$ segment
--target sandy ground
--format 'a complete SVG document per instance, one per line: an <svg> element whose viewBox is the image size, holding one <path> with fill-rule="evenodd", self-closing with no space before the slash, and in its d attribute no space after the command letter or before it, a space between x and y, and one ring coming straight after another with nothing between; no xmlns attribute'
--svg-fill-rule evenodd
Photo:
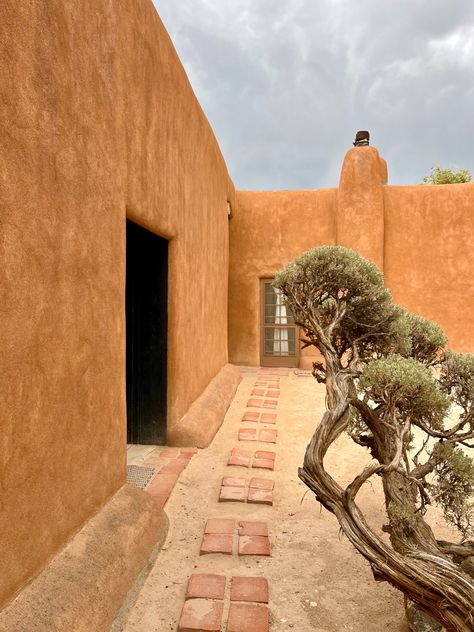
<svg viewBox="0 0 474 632"><path fill-rule="evenodd" d="M165 508L171 524L166 542L130 613L124 631L129 632L173 632L177 630L188 578L194 572L214 572L229 575L262 575L270 580L270 632L334 632L338 631L357 632L407 632L401 594L386 584L376 584L367 563L340 532L336 519L321 507L298 479L297 470L302 463L306 445L324 409L324 390L311 376L297 376L292 370L287 377L281 377L281 393L278 408L278 440L275 472L226 466L231 448L239 445L237 434L241 418L257 375L256 370L243 372L243 378L221 428L209 448L199 451L181 476ZM215 516L265 520L269 523L272 554L271 558L216 555L198 556L205 520ZM274 507L239 503L218 503L218 494L223 475L245 477L257 476L275 479ZM327 457L327 467L339 481L348 483L370 459L368 453L343 435ZM358 499L375 527L383 523L383 499L380 486L375 482L364 485ZM440 536L449 538L449 532L442 527L438 514L434 511L430 519ZM252 449L274 449L268 444L241 442L240 447Z"/></svg>

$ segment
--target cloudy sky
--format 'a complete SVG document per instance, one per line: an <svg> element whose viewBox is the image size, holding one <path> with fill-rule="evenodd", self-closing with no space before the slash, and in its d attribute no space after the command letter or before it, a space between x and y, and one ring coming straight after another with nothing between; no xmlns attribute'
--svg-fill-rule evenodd
<svg viewBox="0 0 474 632"><path fill-rule="evenodd" d="M215 132L236 187L243 189L308 189L337 186L342 160L358 129L369 129L372 143L388 162L390 184L418 184L434 162L446 167L474 169L474 0L154 0L155 6L171 36L197 96Z"/></svg>

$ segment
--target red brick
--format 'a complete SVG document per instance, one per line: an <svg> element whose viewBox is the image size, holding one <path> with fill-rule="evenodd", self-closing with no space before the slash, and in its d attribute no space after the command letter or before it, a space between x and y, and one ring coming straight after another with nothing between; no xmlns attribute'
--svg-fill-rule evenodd
<svg viewBox="0 0 474 632"><path fill-rule="evenodd" d="M239 555L249 555L270 556L270 546L268 537L256 535L245 535L239 537L239 542L238 551Z"/></svg>
<svg viewBox="0 0 474 632"><path fill-rule="evenodd" d="M170 491L165 491L161 492L157 492L151 495L154 502L158 507L163 508L168 500L170 495Z"/></svg>
<svg viewBox="0 0 474 632"><path fill-rule="evenodd" d="M264 603L268 603L269 599L269 593L268 580L263 577L234 577L232 579L230 597L231 601L243 601Z"/></svg>
<svg viewBox="0 0 474 632"><path fill-rule="evenodd" d="M262 490L271 491L274 489L274 480L268 479L253 477L250 481L250 488Z"/></svg>
<svg viewBox="0 0 474 632"><path fill-rule="evenodd" d="M258 396L260 397L265 395L265 389L263 388L254 388L251 392L251 396Z"/></svg>
<svg viewBox="0 0 474 632"><path fill-rule="evenodd" d="M259 412L254 412L249 411L245 412L242 418L242 421L253 422L258 422L258 421L260 414Z"/></svg>
<svg viewBox="0 0 474 632"><path fill-rule="evenodd" d="M241 441L256 441L257 439L257 429L255 428L240 428L239 431L238 435L238 439Z"/></svg>
<svg viewBox="0 0 474 632"><path fill-rule="evenodd" d="M201 545L200 555L213 553L232 554L233 546L233 535L213 534L204 534ZM249 535L244 537L250 537Z"/></svg>
<svg viewBox="0 0 474 632"><path fill-rule="evenodd" d="M275 460L276 453L272 451L259 450L255 452L255 457L259 459L266 459Z"/></svg>
<svg viewBox="0 0 474 632"><path fill-rule="evenodd" d="M271 408L273 409L277 407L277 402L276 400L266 399L263 402L262 406L265 408Z"/></svg>
<svg viewBox="0 0 474 632"><path fill-rule="evenodd" d="M193 457L195 455L192 453L181 453L174 462L181 462L187 465Z"/></svg>
<svg viewBox="0 0 474 632"><path fill-rule="evenodd" d="M145 490L150 496L155 497L160 497L166 501L172 493L173 487L168 484L162 485L157 485L152 488L150 487Z"/></svg>
<svg viewBox="0 0 474 632"><path fill-rule="evenodd" d="M160 469L159 474L175 474L179 475L185 468L186 464L176 461L172 461L172 462L166 465L165 465Z"/></svg>
<svg viewBox="0 0 474 632"><path fill-rule="evenodd" d="M168 458L176 458L179 454L181 449L180 448L170 447L164 447L160 449L160 456L162 456Z"/></svg>
<svg viewBox="0 0 474 632"><path fill-rule="evenodd" d="M238 466L249 467L250 463L250 457L236 456L231 456L228 461L228 465L231 466L231 465Z"/></svg>
<svg viewBox="0 0 474 632"><path fill-rule="evenodd" d="M275 424L276 422L277 415L274 413L262 413L260 419L261 423Z"/></svg>
<svg viewBox="0 0 474 632"><path fill-rule="evenodd" d="M249 489L247 501L250 503L257 504L273 505L273 492L271 491L256 489Z"/></svg>
<svg viewBox="0 0 474 632"><path fill-rule="evenodd" d="M246 449L236 447L234 448L233 448L231 453L233 457L234 456L250 457L253 453L251 451Z"/></svg>
<svg viewBox="0 0 474 632"><path fill-rule="evenodd" d="M268 390L266 393L266 397L274 398L278 398L280 393L279 392L278 390Z"/></svg>
<svg viewBox="0 0 474 632"><path fill-rule="evenodd" d="M250 398L247 403L247 407L255 407L259 408L262 407L263 403L263 401L262 399L254 398Z"/></svg>
<svg viewBox="0 0 474 632"><path fill-rule="evenodd" d="M261 605L245 603L231 603L230 607L228 623L226 628L227 632L269 632L269 618L268 607L265 605Z"/></svg>
<svg viewBox="0 0 474 632"><path fill-rule="evenodd" d="M232 518L211 518L207 520L205 528L205 534L224 534L231 535L234 533L236 526L236 520Z"/></svg>
<svg viewBox="0 0 474 632"><path fill-rule="evenodd" d="M220 632L223 612L223 603L218 601L213 601L206 599L191 599L185 602L178 628L178 632Z"/></svg>
<svg viewBox="0 0 474 632"><path fill-rule="evenodd" d="M222 575L212 574L192 574L189 580L186 595L186 599L193 598L224 599L225 588L226 584L226 577ZM262 601L259 599L254 599L250 601Z"/></svg>
<svg viewBox="0 0 474 632"><path fill-rule="evenodd" d="M274 443L276 443L277 439L278 431L274 429L268 429L264 428L260 430L259 435L259 440L263 442Z"/></svg>
<svg viewBox="0 0 474 632"><path fill-rule="evenodd" d="M242 478L232 477L224 477L222 480L222 486L233 487L246 487L247 483L246 479Z"/></svg>
<svg viewBox="0 0 474 632"><path fill-rule="evenodd" d="M274 460L266 459L255 458L252 463L252 467L256 469L263 469L274 470L275 463Z"/></svg>
<svg viewBox="0 0 474 632"><path fill-rule="evenodd" d="M146 489L147 493L153 495L156 493L161 493L165 491L171 492L177 480L177 474L162 474L158 473L152 480Z"/></svg>
<svg viewBox="0 0 474 632"><path fill-rule="evenodd" d="M247 521L243 520L239 522L239 527L238 532L240 536L268 536L268 523L261 521Z"/></svg>
<svg viewBox="0 0 474 632"><path fill-rule="evenodd" d="M246 488L225 486L221 488L219 498L219 502L245 502L246 498L247 492ZM259 490L253 490L256 491L261 491Z"/></svg>
<svg viewBox="0 0 474 632"><path fill-rule="evenodd" d="M194 447L185 447L180 449L181 454L191 454L193 455L197 453L198 452L198 448Z"/></svg>

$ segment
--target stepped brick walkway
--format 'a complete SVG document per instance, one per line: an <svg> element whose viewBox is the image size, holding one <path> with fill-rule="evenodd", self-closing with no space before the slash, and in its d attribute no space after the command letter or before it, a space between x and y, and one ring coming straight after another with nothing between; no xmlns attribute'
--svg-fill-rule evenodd
<svg viewBox="0 0 474 632"><path fill-rule="evenodd" d="M249 369L242 369L242 381L220 429L210 446L204 450L159 448L147 454L143 464L158 468L158 473L146 489L165 510L171 520L168 537L122 629L128 632L359 632L405 632L402 598L389 587L376 585L367 564L340 535L337 521L319 506L298 477L297 472L302 463L306 446L324 409L324 390L310 375L291 369ZM352 481L354 469L365 465L369 456L355 448L349 438L341 438L340 445L344 458L328 454L328 466L336 466L340 482ZM368 487L362 495L372 508L374 517L382 519L380 498Z"/></svg>

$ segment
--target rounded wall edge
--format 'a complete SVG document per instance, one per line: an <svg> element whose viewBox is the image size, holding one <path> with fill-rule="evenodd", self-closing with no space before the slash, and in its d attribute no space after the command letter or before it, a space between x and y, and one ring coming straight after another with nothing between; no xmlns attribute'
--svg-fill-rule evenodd
<svg viewBox="0 0 474 632"><path fill-rule="evenodd" d="M0 612L0 632L11 632L15 630L34 630L38 632L50 632L54 630L73 630L77 632L108 632L137 578L149 565L150 558L161 548L168 530L169 522L165 513L147 493L125 484L35 579L23 589L15 599Z"/></svg>

